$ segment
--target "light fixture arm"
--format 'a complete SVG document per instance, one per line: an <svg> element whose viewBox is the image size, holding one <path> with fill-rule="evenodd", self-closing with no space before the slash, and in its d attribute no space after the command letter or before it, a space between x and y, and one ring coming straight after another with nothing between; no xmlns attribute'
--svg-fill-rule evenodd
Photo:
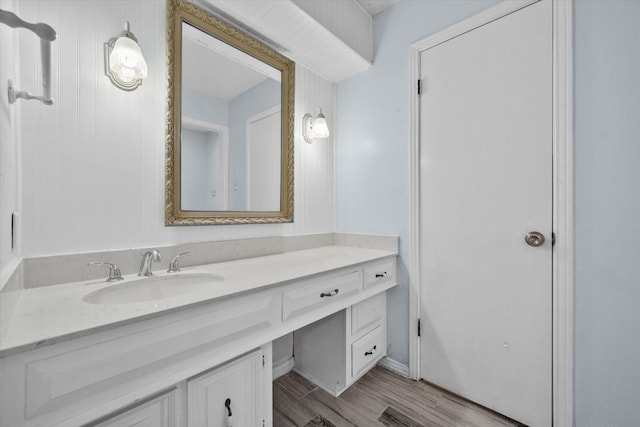
<svg viewBox="0 0 640 427"><path fill-rule="evenodd" d="M135 36L130 30L130 25L129 21L125 21L124 30L120 33L118 37L111 40L115 40L120 37L126 37L131 39L138 43L138 39Z"/></svg>

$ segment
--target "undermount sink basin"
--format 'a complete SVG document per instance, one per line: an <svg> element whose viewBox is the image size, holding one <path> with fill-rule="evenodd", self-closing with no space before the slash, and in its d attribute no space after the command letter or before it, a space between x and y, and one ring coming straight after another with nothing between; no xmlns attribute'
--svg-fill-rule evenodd
<svg viewBox="0 0 640 427"><path fill-rule="evenodd" d="M182 273L170 275L152 276L138 279L131 281L115 284L92 292L83 297L84 302L95 304L121 304L151 301L164 299L201 290L211 286L212 282L219 282L224 280L223 276L205 273Z"/></svg>

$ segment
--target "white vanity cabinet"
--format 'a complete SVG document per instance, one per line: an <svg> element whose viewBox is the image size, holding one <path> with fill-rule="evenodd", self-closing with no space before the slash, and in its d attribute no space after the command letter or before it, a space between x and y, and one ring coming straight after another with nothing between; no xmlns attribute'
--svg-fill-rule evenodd
<svg viewBox="0 0 640 427"><path fill-rule="evenodd" d="M271 425L271 407L272 403L271 388L272 377L271 366L266 364L270 358L270 346L265 346L254 350L231 361L215 367L178 384L172 388L94 421L87 423L82 427L176 427L180 426L197 427L235 427L250 426L265 427Z"/></svg>
<svg viewBox="0 0 640 427"><path fill-rule="evenodd" d="M386 294L380 294L353 306L347 310L347 316L351 322L351 332L350 339L347 343L351 347L350 352L351 360L349 361L347 370L350 376L351 383L361 376L386 354Z"/></svg>
<svg viewBox="0 0 640 427"><path fill-rule="evenodd" d="M250 353L187 381L187 426L192 427L231 427L254 426L258 427L270 424L271 410L266 406L271 404L271 364L267 365L265 357L260 349Z"/></svg>
<svg viewBox="0 0 640 427"><path fill-rule="evenodd" d="M386 298L384 293L332 315L294 332L295 371L299 373L334 396L338 396L360 377L375 365L386 353ZM374 306L379 315L376 320L370 323L357 334L350 333L354 324L358 323L358 312L363 313L359 308L360 304L368 306Z"/></svg>
<svg viewBox="0 0 640 427"><path fill-rule="evenodd" d="M248 290L229 290L226 294L187 305L129 317L114 317L111 323L86 331L79 330L60 337L52 336L25 349L6 349L0 358L0 427L152 426L157 427L243 426L254 427L271 426L272 396L271 341L294 331L296 364L305 372L321 371L313 380L338 395L384 355L386 339L385 291L395 285L395 254L386 252L382 255L363 250L357 262L344 263L338 268L327 268L327 258L340 249L327 248L301 254L281 255L281 265L273 265L273 258L249 260L228 266L227 277L238 277L247 269L253 276L288 277L288 269L304 268L285 261L302 259L306 264L320 265L307 275L298 273L291 279L275 280ZM105 306L95 309L78 303L82 310L79 322L85 316L112 316L118 307ZM248 283L236 278L236 282L215 286L238 287ZM232 415L232 425L228 421L227 398ZM341 250L347 254L359 254L357 249ZM141 306L132 304L133 312ZM225 265L216 265L218 272Z"/></svg>
<svg viewBox="0 0 640 427"><path fill-rule="evenodd" d="M128 407L123 410L94 422L87 424L82 427L173 427L179 425L178 411L176 409L176 396L178 393L176 389L172 390L146 400L131 407Z"/></svg>
<svg viewBox="0 0 640 427"><path fill-rule="evenodd" d="M335 396L339 395L377 363L386 353L386 293L379 293L367 299L300 329L294 332L295 371ZM364 289L395 281L395 262L387 261L382 263L373 264L364 268Z"/></svg>

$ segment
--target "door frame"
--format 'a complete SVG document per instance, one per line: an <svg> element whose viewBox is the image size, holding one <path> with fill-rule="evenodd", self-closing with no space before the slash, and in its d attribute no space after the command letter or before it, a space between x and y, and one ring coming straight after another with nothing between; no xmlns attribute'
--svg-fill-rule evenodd
<svg viewBox="0 0 640 427"><path fill-rule="evenodd" d="M502 3L411 45L409 70L411 161L411 240L409 316L409 376L414 379L420 379L420 339L418 335L418 322L420 311L420 211L420 160L419 139L420 135L419 98L416 85L420 75L420 55L425 50L540 1L552 1L552 50L553 60L552 95L553 157L552 220L555 243L552 250L552 372L553 426L573 426L573 336L574 292L573 269L574 262L573 229L573 64L572 16L573 0L509 0Z"/></svg>
<svg viewBox="0 0 640 427"><path fill-rule="evenodd" d="M229 203L229 128L226 126L185 116L182 116L182 129L186 129L207 132L214 132L220 135L218 141L220 145L218 166L219 170L218 175L220 188L218 191L222 200L222 210L227 210Z"/></svg>

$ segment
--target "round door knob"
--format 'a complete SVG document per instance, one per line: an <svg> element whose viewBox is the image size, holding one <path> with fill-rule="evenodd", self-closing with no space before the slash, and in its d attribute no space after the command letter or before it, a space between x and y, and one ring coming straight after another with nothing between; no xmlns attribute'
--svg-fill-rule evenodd
<svg viewBox="0 0 640 427"><path fill-rule="evenodd" d="M534 231L527 233L525 237L525 242L529 245L533 247L537 247L541 246L545 242L545 238L543 234L539 232L535 231Z"/></svg>

